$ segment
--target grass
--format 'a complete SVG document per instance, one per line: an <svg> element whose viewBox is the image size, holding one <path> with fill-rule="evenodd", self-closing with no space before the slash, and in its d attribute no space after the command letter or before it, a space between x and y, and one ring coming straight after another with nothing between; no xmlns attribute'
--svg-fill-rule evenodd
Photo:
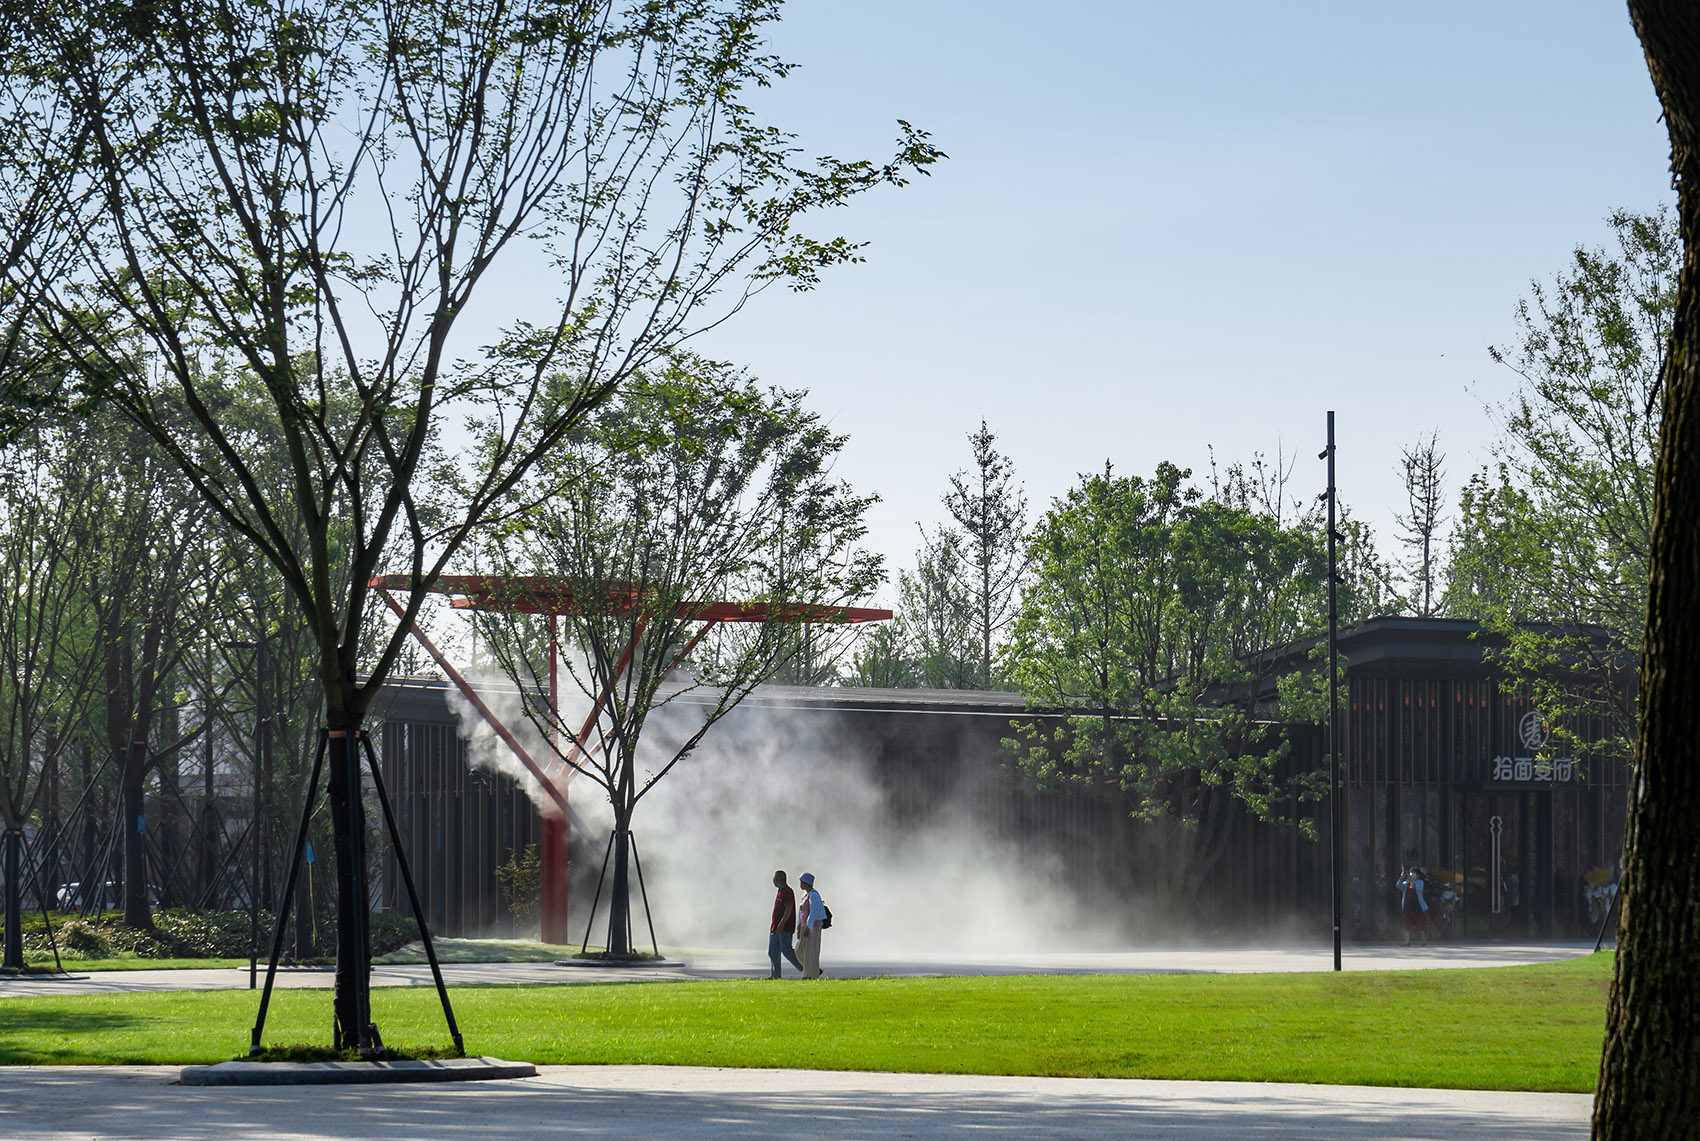
<svg viewBox="0 0 1700 1141"><path fill-rule="evenodd" d="M66 972L77 974L95 971L119 971L232 968L249 966L248 958L142 958L131 955L113 958L83 959L61 954L60 958ZM54 960L51 954L30 953L25 955L26 974L54 974ZM260 970L264 969L266 960L262 957L259 961Z"/></svg>
<svg viewBox="0 0 1700 1141"><path fill-rule="evenodd" d="M550 962L578 954L578 945L556 946L529 940L436 938L433 946L441 963ZM103 958L79 958L62 949L60 958L66 970L73 973L126 970L210 969L249 966L248 958L143 958L132 954ZM414 942L394 952L372 958L375 964L396 965L424 964L428 961L421 943ZM25 954L26 972L31 973L51 973L55 967L52 953L30 951ZM331 965L333 960L326 958L313 965ZM264 969L267 955L260 955L259 966Z"/></svg>
<svg viewBox="0 0 1700 1141"><path fill-rule="evenodd" d="M768 980L460 988L450 992L469 1052L542 1063L617 1063L1292 1082L1580 1092L1594 1089L1611 956L1597 955L1563 963L1492 969L1249 975L967 977L772 983ZM0 1064L203 1063L228 1059L245 1050L257 1000L245 991L0 999ZM431 988L377 988L373 1014L390 1046L423 1047L448 1041L439 1004ZM325 992L292 990L275 993L265 1035L269 1043L327 1039L330 1001Z"/></svg>
<svg viewBox="0 0 1700 1141"><path fill-rule="evenodd" d="M478 939L437 937L433 941L433 947L441 963L550 962L578 954L578 945L550 945L533 940L513 939ZM428 961L421 943L416 941L390 954L374 957L373 962L379 964L422 964Z"/></svg>

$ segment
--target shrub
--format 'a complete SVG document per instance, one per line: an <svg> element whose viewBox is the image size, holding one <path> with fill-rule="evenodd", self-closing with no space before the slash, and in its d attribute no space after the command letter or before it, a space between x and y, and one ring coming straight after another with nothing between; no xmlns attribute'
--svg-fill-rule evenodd
<svg viewBox="0 0 1700 1141"><path fill-rule="evenodd" d="M371 953L376 956L392 953L419 939L418 926L413 918L391 914L375 913L370 916L369 930L371 943Z"/></svg>
<svg viewBox="0 0 1700 1141"><path fill-rule="evenodd" d="M155 938L152 932L144 929L131 928L118 923L109 926L105 925L98 928L113 953L108 957L167 958L172 957L171 947Z"/></svg>
<svg viewBox="0 0 1700 1141"><path fill-rule="evenodd" d="M192 913L175 910L155 912L153 930L124 927L118 913L66 919L54 917L53 932L60 956L73 959L148 958L242 958L248 956L249 913L244 911ZM24 934L26 953L48 955L54 949L39 918ZM269 938L272 915L261 912L261 944Z"/></svg>
<svg viewBox="0 0 1700 1141"><path fill-rule="evenodd" d="M112 958L111 947L101 930L92 923L81 919L68 921L59 927L57 937L61 953L67 957L84 958Z"/></svg>
<svg viewBox="0 0 1700 1141"><path fill-rule="evenodd" d="M510 859L495 871L501 893L518 927L526 927L538 921L541 899L541 856L536 844L528 844L523 850L510 852Z"/></svg>
<svg viewBox="0 0 1700 1141"><path fill-rule="evenodd" d="M154 958L248 958L251 916L248 911L194 912L171 909L155 912L152 931L123 926L119 914L72 918L54 916L53 929L60 956L69 959ZM418 939L418 929L412 918L374 913L369 920L373 955L389 954ZM38 914L37 922L24 931L24 947L27 954L50 955L52 948ZM269 954L275 916L263 910L259 916L259 939L253 953L263 956ZM320 934L334 947L334 925Z"/></svg>
<svg viewBox="0 0 1700 1141"><path fill-rule="evenodd" d="M155 913L154 926L157 937L171 947L173 957L194 958L243 958L250 954L251 915L244 911L216 912L190 912L174 909ZM269 953L269 943L275 918L271 913L261 912L259 919L258 953Z"/></svg>

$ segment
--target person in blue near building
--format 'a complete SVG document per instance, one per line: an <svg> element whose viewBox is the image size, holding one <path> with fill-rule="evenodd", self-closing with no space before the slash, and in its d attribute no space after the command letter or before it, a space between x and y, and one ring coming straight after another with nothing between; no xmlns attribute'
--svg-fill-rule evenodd
<svg viewBox="0 0 1700 1141"><path fill-rule="evenodd" d="M821 977L820 961L823 924L825 920L825 908L820 896L814 889L815 878L812 873L804 873L799 881L806 893L798 911L798 948L801 953L803 978L813 979Z"/></svg>
<svg viewBox="0 0 1700 1141"><path fill-rule="evenodd" d="M1413 932L1421 933L1422 941L1426 947L1428 933L1428 905L1424 896L1425 884L1418 867L1412 866L1398 882L1400 893L1400 909L1404 933L1404 946L1410 946Z"/></svg>

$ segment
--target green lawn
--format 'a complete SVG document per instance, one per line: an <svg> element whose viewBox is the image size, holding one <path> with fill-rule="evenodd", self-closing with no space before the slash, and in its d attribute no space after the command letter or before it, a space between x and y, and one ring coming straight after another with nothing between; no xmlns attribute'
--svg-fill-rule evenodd
<svg viewBox="0 0 1700 1141"><path fill-rule="evenodd" d="M1591 1092L1597 1072L1611 957L1599 955L1564 963L1512 968L1330 974L974 977L770 982L765 980L453 989L451 993L469 1052L542 1063L626 1063L1298 1082ZM248 991L0 999L0 1064L197 1063L225 1060L244 1052L257 1001ZM440 1044L448 1041L436 995L430 988L375 988L373 1014L390 1046ZM324 990L276 992L265 1038L270 1045L328 1040L329 998Z"/></svg>
<svg viewBox="0 0 1700 1141"><path fill-rule="evenodd" d="M440 963L551 962L578 954L580 944L554 945L523 939L477 939L437 937L432 944ZM374 958L374 963L391 964L422 964L428 961L421 943L416 941L395 952Z"/></svg>
<svg viewBox="0 0 1700 1141"><path fill-rule="evenodd" d="M524 962L550 962L578 953L579 945L562 946L545 944L531 940L438 938L434 944L439 960L445 963ZM62 949L59 960L67 971L149 970L242 967L250 965L248 958L144 958L131 954L102 958L81 958ZM421 944L414 942L395 952L374 957L373 962L381 964L422 964L428 961ZM52 972L56 965L51 952L29 951L24 955L27 970L38 973ZM262 972L267 962L263 954L258 962Z"/></svg>
<svg viewBox="0 0 1700 1141"><path fill-rule="evenodd" d="M94 971L122 971L225 968L230 967L248 968L248 958L141 958L130 954L122 957L85 959L62 955L60 961L66 972L78 974ZM51 954L41 955L31 953L25 955L26 973L47 974L55 973L55 963ZM266 961L263 957L258 962L259 971L264 972Z"/></svg>

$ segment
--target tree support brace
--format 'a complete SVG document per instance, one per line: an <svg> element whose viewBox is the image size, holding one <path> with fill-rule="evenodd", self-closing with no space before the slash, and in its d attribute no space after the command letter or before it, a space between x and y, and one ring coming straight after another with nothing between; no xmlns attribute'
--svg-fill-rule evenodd
<svg viewBox="0 0 1700 1141"><path fill-rule="evenodd" d="M296 836L280 908L275 917L272 945L256 1023L252 1029L249 1054L252 1058L262 1053L261 1038L294 897L294 890L303 860L321 770L332 731L322 730ZM428 927L426 923L379 764L367 734L357 734L369 768L410 903L433 976L457 1056L465 1056L464 1041L457 1024ZM383 1049L375 1028L369 1021L369 988L365 1001L356 1000L363 1028L371 1034L372 1049ZM369 932L363 932L362 943L369 952ZM362 914L367 905L362 897Z"/></svg>

